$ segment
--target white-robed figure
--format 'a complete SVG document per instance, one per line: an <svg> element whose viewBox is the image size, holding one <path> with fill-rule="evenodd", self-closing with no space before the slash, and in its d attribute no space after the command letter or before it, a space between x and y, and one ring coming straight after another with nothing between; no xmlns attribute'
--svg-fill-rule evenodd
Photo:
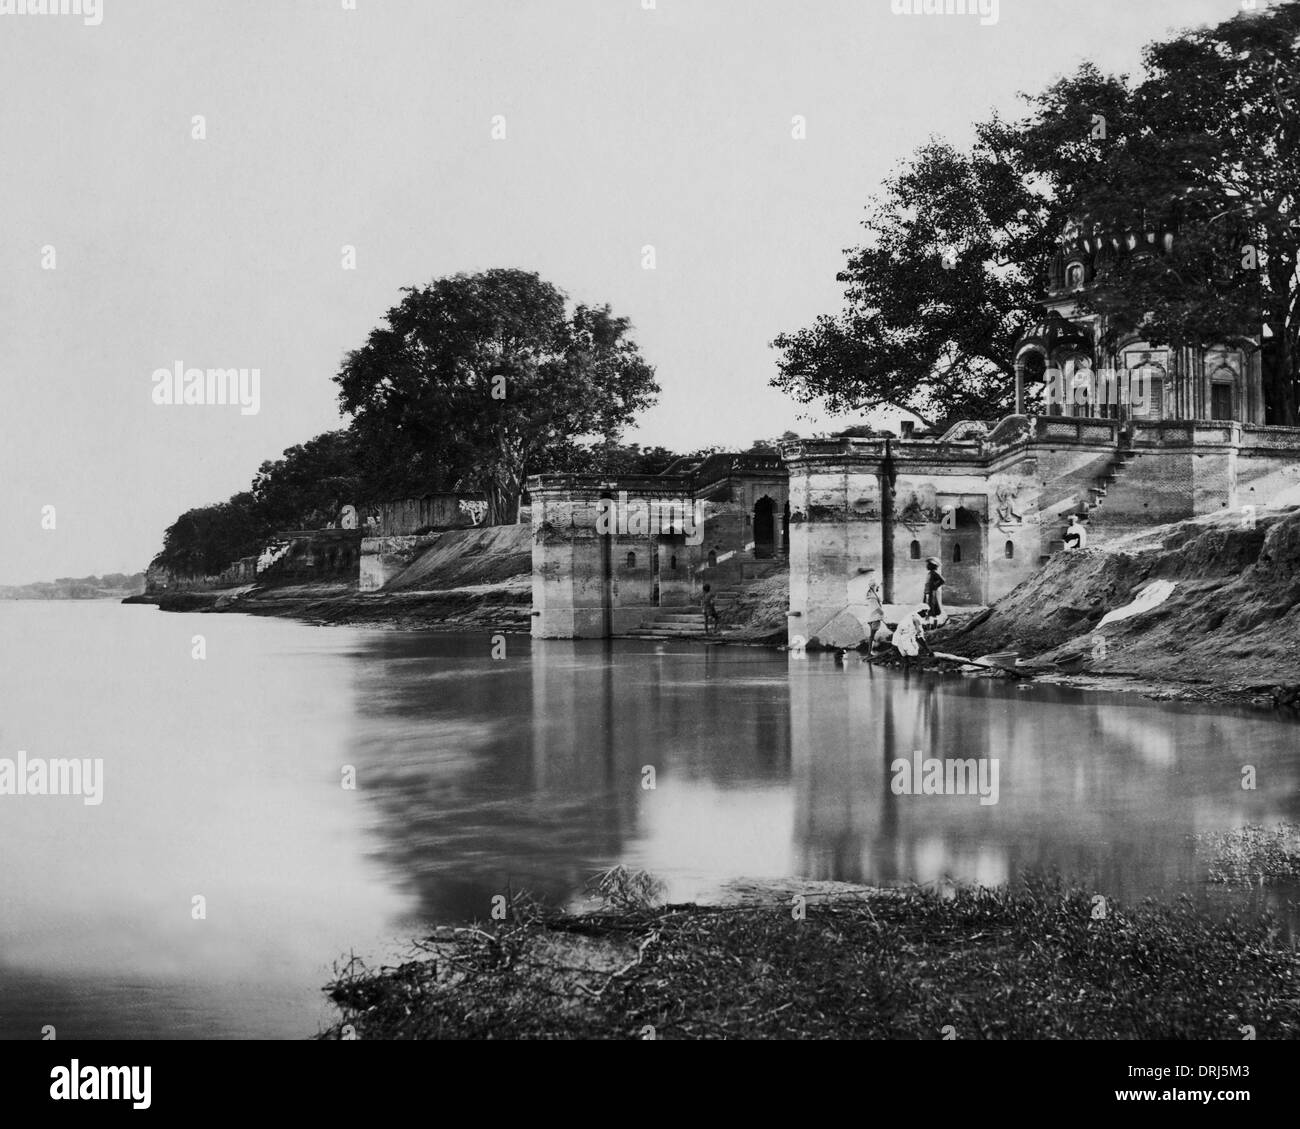
<svg viewBox="0 0 1300 1129"><path fill-rule="evenodd" d="M902 656L908 658L917 657L920 652L920 642L924 637L924 627L919 614L914 612L903 616L893 633L892 642L894 646Z"/></svg>
<svg viewBox="0 0 1300 1129"><path fill-rule="evenodd" d="M1070 523L1064 536L1065 548L1074 550L1081 549L1087 547L1087 530L1080 520L1079 515L1073 513L1070 517Z"/></svg>

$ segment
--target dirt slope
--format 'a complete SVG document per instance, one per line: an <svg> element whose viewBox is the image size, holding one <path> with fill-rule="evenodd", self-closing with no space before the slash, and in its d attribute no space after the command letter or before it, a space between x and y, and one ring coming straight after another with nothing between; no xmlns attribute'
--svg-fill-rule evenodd
<svg viewBox="0 0 1300 1129"><path fill-rule="evenodd" d="M436 591L503 582L522 575L532 576L532 525L522 524L471 529L451 532L441 537L385 586L384 592L417 591Z"/></svg>
<svg viewBox="0 0 1300 1129"><path fill-rule="evenodd" d="M1086 653L1085 671L1237 686L1293 685L1300 681L1300 508L1261 516L1254 528L1244 528L1238 515L1218 515L1148 530L1097 548L1057 555L1036 575L1010 593L971 625L944 637L944 647L971 656L1009 649L1048 661ZM1174 582L1174 591L1165 602L1136 616L1098 627L1105 614L1132 603L1145 586L1160 580Z"/></svg>

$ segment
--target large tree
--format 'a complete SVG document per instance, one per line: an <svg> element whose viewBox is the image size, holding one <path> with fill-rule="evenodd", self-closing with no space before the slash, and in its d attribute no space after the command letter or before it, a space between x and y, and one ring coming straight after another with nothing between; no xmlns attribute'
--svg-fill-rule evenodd
<svg viewBox="0 0 1300 1129"><path fill-rule="evenodd" d="M1139 329L1145 338L1174 345L1204 346L1220 342L1260 345L1267 423L1295 425L1297 420L1297 379L1300 375L1300 219L1300 2L1247 11L1213 28L1198 29L1146 49L1147 78L1133 92L1128 126L1109 135L1105 178L1079 185L1080 213L1110 227L1129 225L1136 230L1153 216L1171 220L1178 231L1170 255L1120 257L1085 297L1085 307L1107 315L1112 337Z"/></svg>
<svg viewBox="0 0 1300 1129"><path fill-rule="evenodd" d="M1152 343L1205 344L1262 338L1269 422L1294 423L1297 364L1296 192L1300 178L1297 49L1300 44L1300 3L1290 2L1147 47L1143 82L1103 75L1091 64L1027 100L1032 112L1020 121L993 120L977 127L975 145L965 154L935 140L922 147L869 207L864 246L847 252L845 309L773 342L782 353L775 383L804 404L819 400L832 412L898 406L931 420L997 416L1011 405L1012 348L1019 333L1038 316L1048 260L1067 223L1076 219L1112 238L1132 225L1174 222L1179 232L1171 255L1118 257L1084 299L1084 306L1106 314L1112 338L1139 328Z"/></svg>
<svg viewBox="0 0 1300 1129"><path fill-rule="evenodd" d="M846 285L844 312L819 317L811 327L778 336L773 345L783 353L774 383L803 404L819 401L833 414L893 407L913 412L931 424L945 418L980 417L1005 409L1010 402L1012 345L1034 300L1032 269L1017 260L1016 246L1024 237L1017 213L1032 203L1024 189L986 152L963 153L935 140L921 149L907 166L886 181L882 195L868 207L865 244L845 252L849 261L837 280Z"/></svg>
<svg viewBox="0 0 1300 1129"><path fill-rule="evenodd" d="M615 437L658 393L653 371L630 338L628 319L615 317L608 306L570 308L564 294L532 272L498 269L440 279L420 288L408 288L361 348L349 353L337 377L341 409L354 416L354 428L365 445L380 445L386 458L401 463L424 459L432 466L455 468L456 484L481 488L488 498L490 524L515 523L524 480L548 448L581 437Z"/></svg>

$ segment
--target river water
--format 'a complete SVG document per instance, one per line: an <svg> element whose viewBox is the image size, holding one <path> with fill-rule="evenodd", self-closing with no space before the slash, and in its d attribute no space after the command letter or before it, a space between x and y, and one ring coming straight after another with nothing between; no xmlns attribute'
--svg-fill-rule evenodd
<svg viewBox="0 0 1300 1129"><path fill-rule="evenodd" d="M593 873L619 862L658 874L675 900L703 895L734 878L818 878L880 883L999 883L1049 871L1122 901L1187 894L1219 910L1276 908L1295 928L1294 888L1231 894L1209 889L1191 835L1300 818L1300 729L1266 714L992 681L914 675L761 649L704 647L671 641L537 642L511 635L495 660L491 635L382 631L241 616L185 615L106 603L0 602L0 758L102 758L102 803L75 796L0 795L0 1037L37 1039L48 1024L62 1037L307 1037L332 1018L320 989L348 953L391 962L430 924L488 917L493 896L526 889L559 903L578 901ZM894 794L890 764L917 751L926 758L998 760L998 796ZM1240 786L1249 764L1257 787Z"/></svg>

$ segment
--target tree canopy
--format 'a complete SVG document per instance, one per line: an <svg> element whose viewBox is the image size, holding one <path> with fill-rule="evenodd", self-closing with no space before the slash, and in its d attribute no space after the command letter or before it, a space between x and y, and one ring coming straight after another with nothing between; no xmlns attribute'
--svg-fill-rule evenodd
<svg viewBox="0 0 1300 1129"><path fill-rule="evenodd" d="M180 574L198 576L215 575L239 558L257 553L263 544L268 531L264 520L259 516L253 494L245 492L233 496L228 502L193 509L181 515L165 532L163 548L153 562Z"/></svg>
<svg viewBox="0 0 1300 1129"><path fill-rule="evenodd" d="M485 492L490 524L515 522L525 478L550 449L584 437L614 437L640 412L651 405L659 390L652 370L629 335L629 320L614 316L609 306L569 308L564 294L532 272L497 268L476 275L460 274L408 290L363 346L348 355L337 377L341 410L353 416L353 427L364 446L382 447L386 459L397 466L428 465L431 471L455 468L461 485Z"/></svg>
<svg viewBox="0 0 1300 1129"><path fill-rule="evenodd" d="M933 139L916 152L868 207L863 246L846 251L844 310L773 341L782 354L774 383L802 403L821 402L831 412L898 407L932 422L1003 415L1011 405L1014 342L1036 319L1055 243L1071 220L1112 232L1154 220L1175 222L1179 233L1171 255L1119 257L1083 298L1084 309L1105 313L1112 339L1139 328L1153 345L1261 341L1269 423L1295 423L1300 290L1297 281L1296 191L1300 180L1300 6L1294 0L1148 46L1141 82L1103 74L1090 63L1031 98L1025 119L981 123L969 153Z"/></svg>
<svg viewBox="0 0 1300 1129"><path fill-rule="evenodd" d="M216 574L240 557L255 554L275 532L296 528L319 528L335 522L342 507L424 495L441 490L486 492L491 522L515 522L524 479L530 473L658 474L680 457L673 451L618 442L620 431L658 392L651 370L630 338L628 320L615 317L608 306L569 308L564 294L532 273L495 269L479 275L459 275L409 290L363 347L349 354L336 378L341 406L355 417L348 427L323 433L262 463L249 488L227 501L186 511L167 530L156 563L187 575Z"/></svg>

